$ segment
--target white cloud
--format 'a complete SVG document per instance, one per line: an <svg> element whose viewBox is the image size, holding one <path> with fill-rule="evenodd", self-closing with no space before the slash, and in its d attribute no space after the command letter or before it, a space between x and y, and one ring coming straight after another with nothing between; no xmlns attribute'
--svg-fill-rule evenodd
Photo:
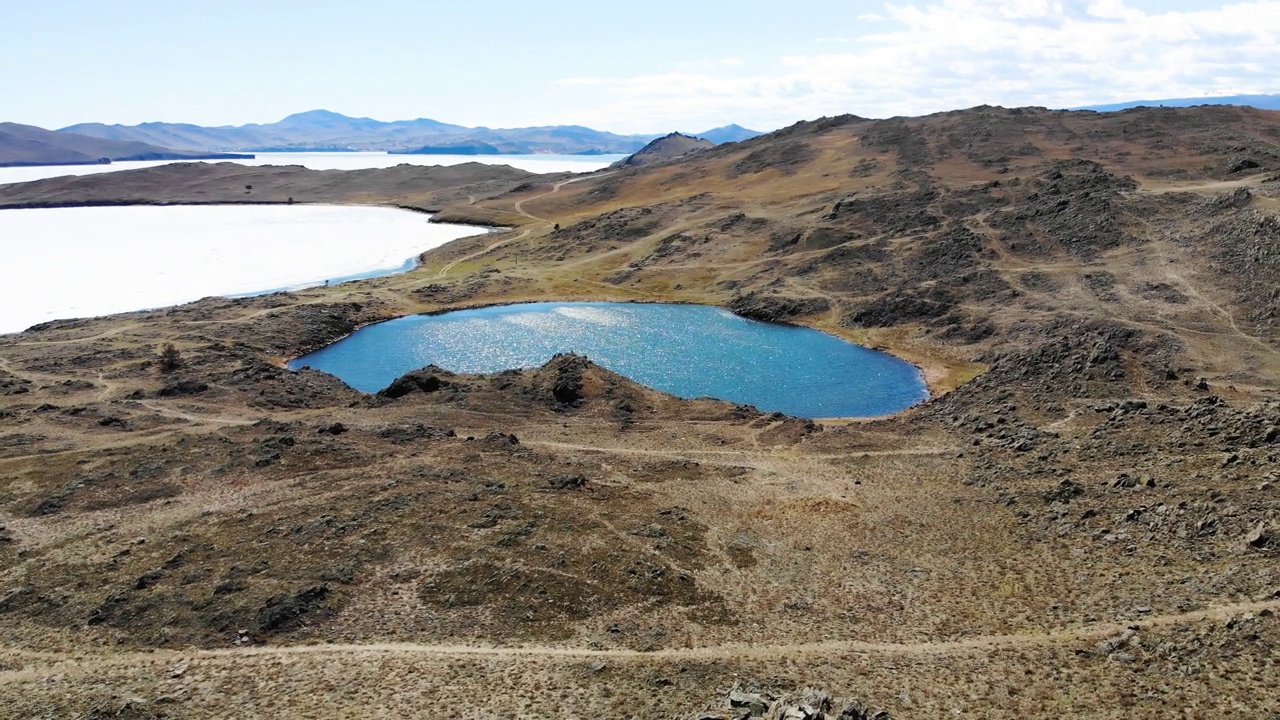
<svg viewBox="0 0 1280 720"><path fill-rule="evenodd" d="M599 105L593 112L599 123L618 126L617 118L627 118L622 131L646 131L677 127L695 130L730 120L772 128L799 119L846 112L875 117L923 113L982 104L1068 106L1135 99L1275 92L1280 90L1280 0L1253 0L1200 11L1146 13L1118 0L941 0L928 4L885 4L872 31L839 48L786 56L750 74L743 68L711 66L629 78L581 78L564 83L591 86ZM829 48L832 38L814 45Z"/></svg>

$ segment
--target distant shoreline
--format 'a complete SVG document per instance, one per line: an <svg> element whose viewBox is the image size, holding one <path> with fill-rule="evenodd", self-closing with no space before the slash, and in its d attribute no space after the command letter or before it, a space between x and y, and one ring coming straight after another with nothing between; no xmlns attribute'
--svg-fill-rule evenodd
<svg viewBox="0 0 1280 720"><path fill-rule="evenodd" d="M153 153L144 153L139 155L117 158L104 158L92 161L55 161L51 162L31 161L20 161L0 162L0 168L13 167L85 166L94 165L110 165L116 162L160 161L236 160L241 159L256 159L256 155L248 153L214 153L189 155L185 154Z"/></svg>

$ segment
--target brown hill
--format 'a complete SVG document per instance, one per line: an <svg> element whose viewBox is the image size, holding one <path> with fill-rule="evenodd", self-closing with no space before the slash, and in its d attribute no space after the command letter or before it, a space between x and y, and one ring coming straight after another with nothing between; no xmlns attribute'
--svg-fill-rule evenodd
<svg viewBox="0 0 1280 720"><path fill-rule="evenodd" d="M641 149L626 158L615 163L614 167L637 167L680 158L715 147L716 143L711 141L674 132L650 142Z"/></svg>
<svg viewBox="0 0 1280 720"><path fill-rule="evenodd" d="M82 176L68 176L0 186L0 208L26 208L95 205L268 203L283 204L291 202L335 203L379 202L417 209L427 209L466 199L472 194L498 195L542 176L505 165L470 163L446 166L399 165L392 168L347 171L310 169L300 166L247 166L234 163L174 163L157 167ZM494 217L493 224L511 224Z"/></svg>
<svg viewBox="0 0 1280 720"><path fill-rule="evenodd" d="M49 131L33 126L10 123L0 123L0 166L21 166L106 163L113 161L194 159L249 158L254 156L173 150L139 142L104 139L71 133Z"/></svg>
<svg viewBox="0 0 1280 720"><path fill-rule="evenodd" d="M453 218L509 218L519 229L440 247L411 273L328 288L52 324L0 339L0 690L16 715L220 716L461 713L475 716L776 717L813 685L860 701L844 717L1060 717L1202 717L1280 707L1265 672L1279 645L1280 337L1276 113L1236 108L1146 109L1107 114L978 108L920 119L829 118L671 162L569 178L530 178L486 194L442 186L421 196ZM924 367L938 398L895 419L815 422L663 396L569 355L539 369L468 378L427 367L368 397L317 371L287 371L280 363L367 323L412 312L532 299L665 300L719 303L753 316L801 322L910 357ZM123 202L161 202L199 191L179 181L140 170ZM398 204L410 190L373 174L361 178ZM104 186L83 183L57 201L104 200ZM181 351L179 368L162 373L155 354L168 341ZM810 691L804 700L818 712L830 702Z"/></svg>

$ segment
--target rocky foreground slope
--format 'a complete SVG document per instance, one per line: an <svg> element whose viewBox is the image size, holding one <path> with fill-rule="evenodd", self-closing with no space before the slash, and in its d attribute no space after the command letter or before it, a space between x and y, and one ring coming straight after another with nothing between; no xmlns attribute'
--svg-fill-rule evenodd
<svg viewBox="0 0 1280 720"><path fill-rule="evenodd" d="M301 292L48 324L0 341L0 692L17 715L160 717L452 714L470 717L1143 717L1270 716L1280 712L1274 667L1280 659L1280 340L1276 314L1280 296L1280 114L1237 108L1145 109L1106 115L981 107L917 119L830 118L671 162L580 177L469 179L428 187L371 173L363 200L431 207L450 219L517 225L509 234L463 240L429 253L414 273ZM671 399L570 355L536 369L478 377L425 368L368 397L317 371L288 372L281 362L381 318L479 303L550 299L711 301L760 318L804 323L899 353L924 367L938 398L897 418L815 423L718 402ZM134 175L125 191L95 179L0 188L0 202L22 205L54 192L58 203L183 201L201 190L201 179L155 181L163 168ZM354 193L309 180L288 186L295 201L354 200ZM156 354L168 342L181 354L167 369Z"/></svg>

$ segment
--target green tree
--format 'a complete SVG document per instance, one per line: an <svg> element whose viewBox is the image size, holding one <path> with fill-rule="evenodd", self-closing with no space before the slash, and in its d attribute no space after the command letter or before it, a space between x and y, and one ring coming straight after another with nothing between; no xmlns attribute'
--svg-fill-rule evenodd
<svg viewBox="0 0 1280 720"><path fill-rule="evenodd" d="M182 363L180 351L171 343L166 343L163 347L159 354L159 366L162 372L170 372L178 368Z"/></svg>

